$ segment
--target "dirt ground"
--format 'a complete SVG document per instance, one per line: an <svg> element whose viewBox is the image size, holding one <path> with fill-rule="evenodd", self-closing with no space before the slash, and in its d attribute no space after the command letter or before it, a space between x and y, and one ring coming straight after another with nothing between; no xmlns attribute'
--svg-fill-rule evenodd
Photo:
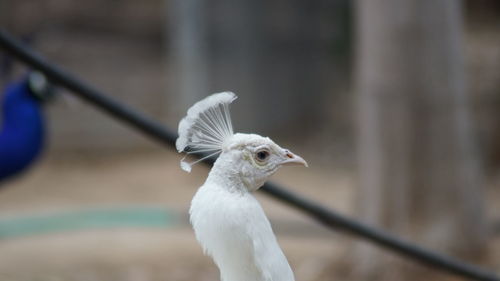
<svg viewBox="0 0 500 281"><path fill-rule="evenodd" d="M203 182L208 170L202 165L195 166L190 174L183 172L179 167L180 155L169 152L160 154L140 153L121 156L114 155L92 156L76 155L69 157L55 157L43 159L35 168L22 177L6 183L0 191L0 218L14 218L32 214L63 213L71 210L131 206L165 206L179 214L179 224L164 228L125 228L87 229L5 238L0 240L0 280L73 280L77 281L110 280L135 281L178 280L219 280L217 270L209 258L204 256L187 221L187 212L190 200L199 185ZM330 280L325 273L335 260L342 257L344 244L341 236L320 226L297 212L260 193L259 199L273 224L281 244L294 269L297 280ZM290 187L294 190L345 213L350 212L352 177L346 173L332 173L328 169L289 167L278 172L274 180Z"/></svg>
<svg viewBox="0 0 500 281"><path fill-rule="evenodd" d="M35 168L21 178L5 183L0 192L0 220L34 214L63 213L73 210L83 210L107 207L148 206L168 208L178 215L178 223L172 226L156 228L140 227L93 228L14 237L0 238L0 281L116 281L188 281L219 281L218 271L209 258L205 257L195 239L187 220L187 212L191 198L198 187L205 179L208 169L201 165L195 166L190 174L183 172L179 167L180 155L167 151L163 153L137 153L118 156L114 155L91 156L87 155L59 156L46 157ZM258 196L272 223L280 243L294 270L297 281L351 280L343 270L343 266L350 250L348 237L324 228L298 212L258 192ZM355 182L351 173L330 167L316 167L313 160L310 168L290 167L283 168L272 179L289 187L293 190L346 214L354 213L352 206ZM500 241L494 243L496 249L500 250Z"/></svg>

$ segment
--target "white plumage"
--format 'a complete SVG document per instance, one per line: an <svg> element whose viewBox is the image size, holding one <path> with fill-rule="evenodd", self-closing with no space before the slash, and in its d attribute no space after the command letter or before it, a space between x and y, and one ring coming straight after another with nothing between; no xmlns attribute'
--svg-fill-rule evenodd
<svg viewBox="0 0 500 281"><path fill-rule="evenodd" d="M194 104L187 112L187 116L182 119L179 124L179 136L176 142L176 147L179 152L183 152L188 146L190 150L187 154L199 152L213 152L206 157L212 156L220 152L223 142L228 139L234 134L229 113L229 104L237 98L235 94L231 92L223 92L212 95ZM185 171L190 172L192 165L202 160L203 158L193 163L189 163L181 160L181 166Z"/></svg>
<svg viewBox="0 0 500 281"><path fill-rule="evenodd" d="M197 103L190 108L187 115L179 124L179 137L176 144L179 151L198 152L209 152L208 156L220 153L204 184L198 190L191 203L190 218L196 237L207 255L211 256L219 268L222 281L294 281L294 276L287 260L277 242L269 222L262 208L252 193L263 185L265 181L283 165L292 164L308 165L302 158L279 146L270 139L253 134L233 134L228 105L237 97L233 93L224 92L212 95ZM189 171L194 163L186 163L183 158L181 165L184 170Z"/></svg>

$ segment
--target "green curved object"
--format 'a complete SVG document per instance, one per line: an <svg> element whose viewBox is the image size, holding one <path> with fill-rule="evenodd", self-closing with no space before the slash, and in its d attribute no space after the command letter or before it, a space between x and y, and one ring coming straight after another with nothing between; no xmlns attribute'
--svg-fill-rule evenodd
<svg viewBox="0 0 500 281"><path fill-rule="evenodd" d="M125 227L154 228L166 228L176 224L178 215L171 211L165 208L153 207L124 207L120 208L100 208L38 215L29 215L5 218L0 218L0 238L11 238L30 235L52 233L64 231L74 231L86 229L118 228Z"/></svg>

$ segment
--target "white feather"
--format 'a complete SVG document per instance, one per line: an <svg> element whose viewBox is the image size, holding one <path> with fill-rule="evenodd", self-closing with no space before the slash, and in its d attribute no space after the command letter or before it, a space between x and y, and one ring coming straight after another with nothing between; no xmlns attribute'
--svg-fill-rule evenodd
<svg viewBox="0 0 500 281"><path fill-rule="evenodd" d="M191 202L190 215L190 220L195 231L196 237L202 246L206 254L212 257L219 268L222 281L294 281L294 275L276 239L270 224L261 206L252 193L246 191L247 187L241 182L222 176L226 171L211 172L206 182L198 191ZM226 159L218 159L226 163L219 162L219 167L231 165Z"/></svg>
<svg viewBox="0 0 500 281"><path fill-rule="evenodd" d="M180 153L188 149L187 154L196 153L210 153L205 157L192 163L186 162L184 157L181 161L181 168L190 173L191 166L204 159L217 154L222 150L224 142L234 135L229 110L229 104L238 97L232 92L221 92L209 96L193 105L187 112L187 116L180 121L178 132L179 136L176 142L176 148Z"/></svg>
<svg viewBox="0 0 500 281"><path fill-rule="evenodd" d="M210 255L219 268L222 281L294 281L294 276L290 266L277 241L270 224L262 208L252 193L260 187L282 164L290 161L294 156L297 163L307 164L303 159L280 147L268 138L252 134L233 133L228 106L236 97L232 92L225 92L212 95L197 103L189 109L186 117L179 123L179 137L176 144L179 152L209 152L207 157L221 153L211 170L207 179L193 198L190 209L190 219L198 241L202 246L206 254ZM263 148L270 152L266 164L258 164L254 153ZM188 172L194 163L186 163L183 158L180 166Z"/></svg>

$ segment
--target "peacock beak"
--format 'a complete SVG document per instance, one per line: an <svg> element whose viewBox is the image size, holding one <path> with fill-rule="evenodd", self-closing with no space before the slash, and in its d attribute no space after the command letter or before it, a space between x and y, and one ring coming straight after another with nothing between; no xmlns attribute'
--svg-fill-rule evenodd
<svg viewBox="0 0 500 281"><path fill-rule="evenodd" d="M286 158L282 163L282 165L290 166L295 165L303 165L306 167L308 167L308 165L306 161L301 157L293 153L288 150L285 150L285 154Z"/></svg>

